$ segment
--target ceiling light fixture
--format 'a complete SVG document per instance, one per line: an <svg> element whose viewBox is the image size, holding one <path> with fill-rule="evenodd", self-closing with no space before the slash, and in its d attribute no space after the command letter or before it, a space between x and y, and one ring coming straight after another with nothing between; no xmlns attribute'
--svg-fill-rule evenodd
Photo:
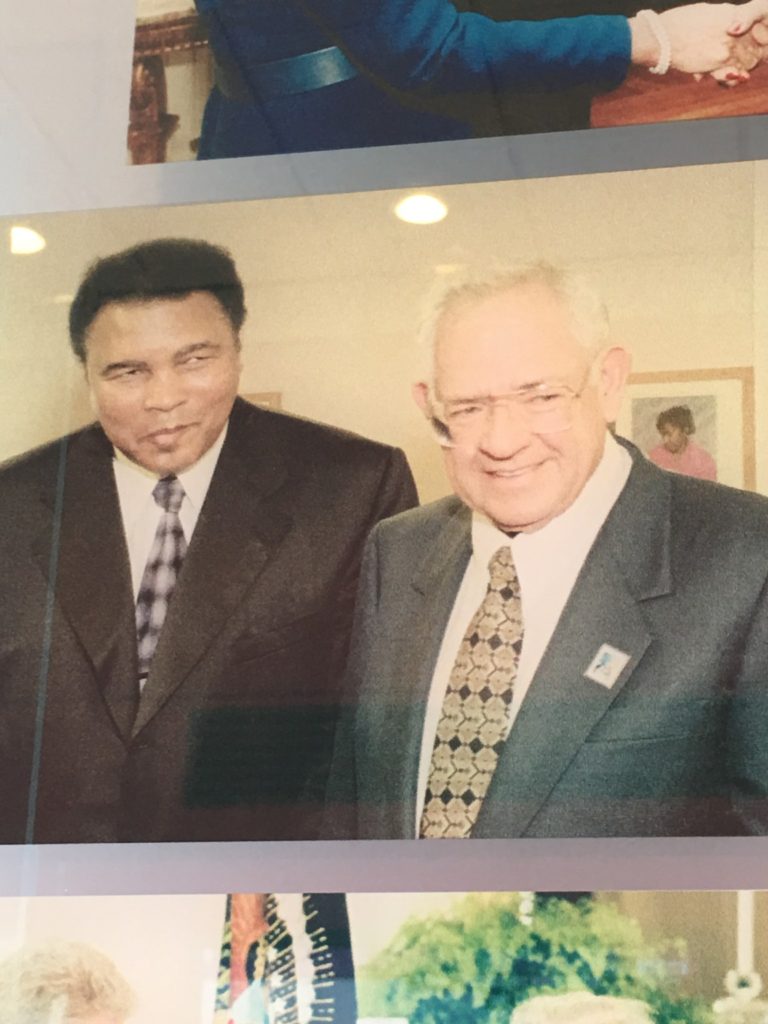
<svg viewBox="0 0 768 1024"><path fill-rule="evenodd" d="M45 248L46 244L45 238L39 233L33 229L18 225L13 225L10 230L10 250L12 254L21 255L33 254L38 252Z"/></svg>
<svg viewBox="0 0 768 1024"><path fill-rule="evenodd" d="M446 204L436 197L425 193L416 193L408 196L399 201L395 207L395 213L398 218L408 223L423 225L436 223L442 220L447 216L448 210Z"/></svg>

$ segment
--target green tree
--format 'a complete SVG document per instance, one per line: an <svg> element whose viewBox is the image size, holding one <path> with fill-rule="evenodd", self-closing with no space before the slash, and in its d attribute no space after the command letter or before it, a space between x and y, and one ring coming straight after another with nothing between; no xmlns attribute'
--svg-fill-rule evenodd
<svg viewBox="0 0 768 1024"><path fill-rule="evenodd" d="M405 922L386 949L358 973L360 1016L405 1016L414 1024L508 1024L511 1011L519 1003L536 994L578 990L643 999L651 1006L656 1024L710 1024L713 1018L705 1002L679 996L668 966L671 958L679 960L684 953L683 941L675 939L662 948L651 947L643 937L637 922L623 915L613 904L586 898L576 903L555 899L539 901L531 926L520 921L518 894L473 894L456 903L449 911Z"/></svg>

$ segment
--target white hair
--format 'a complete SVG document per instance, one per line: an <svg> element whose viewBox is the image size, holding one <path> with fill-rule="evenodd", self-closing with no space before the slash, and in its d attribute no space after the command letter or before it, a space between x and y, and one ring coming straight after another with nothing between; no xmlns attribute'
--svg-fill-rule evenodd
<svg viewBox="0 0 768 1024"><path fill-rule="evenodd" d="M73 1017L85 1022L98 1016L110 1016L119 1021L125 1020L134 1008L135 998L130 986L107 956L90 946L70 941L54 940L40 945L23 947L0 963L0 1024L60 1024Z"/></svg>
<svg viewBox="0 0 768 1024"><path fill-rule="evenodd" d="M604 302L587 278L581 274L545 261L492 269L467 271L443 284L432 297L421 325L418 337L424 372L422 379L431 380L434 368L435 344L439 328L445 319L463 310L495 296L527 287L542 287L548 289L557 300L561 302L570 316L575 340L593 357L607 345L610 335L609 317Z"/></svg>
<svg viewBox="0 0 768 1024"><path fill-rule="evenodd" d="M563 994L537 996L518 1006L512 1013L510 1024L653 1024L648 1005L640 1000L609 996L600 996L584 991Z"/></svg>

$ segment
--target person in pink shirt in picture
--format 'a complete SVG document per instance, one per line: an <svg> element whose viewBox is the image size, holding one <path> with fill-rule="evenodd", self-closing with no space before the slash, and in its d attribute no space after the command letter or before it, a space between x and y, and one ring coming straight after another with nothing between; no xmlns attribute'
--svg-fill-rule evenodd
<svg viewBox="0 0 768 1024"><path fill-rule="evenodd" d="M701 479L713 481L717 481L717 467L714 458L691 438L696 429L692 413L689 407L684 405L677 405L662 411L657 417L656 428L663 440L647 454L649 459L662 469Z"/></svg>

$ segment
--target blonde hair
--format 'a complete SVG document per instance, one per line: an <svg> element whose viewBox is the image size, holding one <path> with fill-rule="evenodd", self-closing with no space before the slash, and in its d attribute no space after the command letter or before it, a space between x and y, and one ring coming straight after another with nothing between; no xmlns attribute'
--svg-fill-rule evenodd
<svg viewBox="0 0 768 1024"><path fill-rule="evenodd" d="M638 1000L609 996L599 996L589 992L582 991L563 994L537 996L518 1006L512 1013L510 1024L653 1024L648 1005Z"/></svg>
<svg viewBox="0 0 768 1024"><path fill-rule="evenodd" d="M545 288L564 306L571 319L575 338L593 358L609 341L610 327L607 309L602 299L589 281L581 274L545 261L540 261L521 265L466 271L445 283L433 294L420 327L418 338L422 359L422 368L426 370L422 379L431 380L434 366L435 344L439 328L445 319L482 301L510 291L537 286Z"/></svg>
<svg viewBox="0 0 768 1024"><path fill-rule="evenodd" d="M136 1002L133 991L110 959L95 948L76 942L57 940L35 946L23 947L0 963L0 1024L58 1024L70 1018L88 1020L99 1015L109 1015L122 1022L132 1011Z"/></svg>

